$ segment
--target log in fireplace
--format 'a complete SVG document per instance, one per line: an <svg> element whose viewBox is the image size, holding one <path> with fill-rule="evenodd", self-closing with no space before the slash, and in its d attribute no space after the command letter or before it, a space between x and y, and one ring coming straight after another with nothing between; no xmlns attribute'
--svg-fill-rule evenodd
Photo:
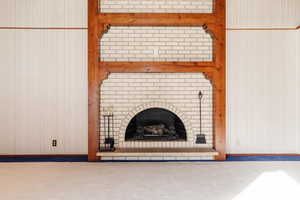
<svg viewBox="0 0 300 200"><path fill-rule="evenodd" d="M172 112L165 109L159 108L151 108L143 111L134 116L134 117L130 122L127 127L125 137L125 141L175 141L179 140L184 141L187 139L185 126L182 121L177 115Z"/></svg>

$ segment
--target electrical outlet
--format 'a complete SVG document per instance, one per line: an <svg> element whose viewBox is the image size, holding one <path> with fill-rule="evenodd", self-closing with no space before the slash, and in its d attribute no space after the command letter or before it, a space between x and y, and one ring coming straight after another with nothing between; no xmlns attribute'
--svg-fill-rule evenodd
<svg viewBox="0 0 300 200"><path fill-rule="evenodd" d="M57 145L57 141L58 140L54 139L52 141L52 147L56 147Z"/></svg>

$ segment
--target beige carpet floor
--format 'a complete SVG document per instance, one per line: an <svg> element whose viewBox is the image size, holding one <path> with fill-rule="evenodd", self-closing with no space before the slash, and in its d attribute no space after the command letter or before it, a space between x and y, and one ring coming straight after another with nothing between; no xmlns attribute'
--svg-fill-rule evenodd
<svg viewBox="0 0 300 200"><path fill-rule="evenodd" d="M7 200L249 200L266 200L283 199L287 200L300 199L300 162L203 162L199 163L0 163L0 199Z"/></svg>

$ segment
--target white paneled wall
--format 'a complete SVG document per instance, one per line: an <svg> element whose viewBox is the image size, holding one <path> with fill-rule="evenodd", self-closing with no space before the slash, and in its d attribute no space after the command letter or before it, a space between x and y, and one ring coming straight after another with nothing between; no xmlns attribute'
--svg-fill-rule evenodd
<svg viewBox="0 0 300 200"><path fill-rule="evenodd" d="M273 28L275 27L279 28L290 27L294 28L300 24L300 0L227 0L227 28Z"/></svg>
<svg viewBox="0 0 300 200"><path fill-rule="evenodd" d="M79 30L46 30L20 29L16 30L0 29L0 87L1 91L0 102L0 154L76 154L87 153L87 34L87 0L0 0L0 27L12 27L37 28L41 27L62 28L83 28ZM51 139L58 139L58 145L55 149L51 147Z"/></svg>
<svg viewBox="0 0 300 200"><path fill-rule="evenodd" d="M297 139L299 132L298 126L299 121L297 107L299 103L297 97L299 90L296 60L297 55L295 42L297 38L297 31L230 31L228 34L229 45L227 49L228 59L228 149L229 153L297 153Z"/></svg>
<svg viewBox="0 0 300 200"><path fill-rule="evenodd" d="M227 31L227 68L228 96L227 111L228 117L227 125L228 129L227 148L228 153L300 153L300 127L299 92L300 80L299 67L300 43L296 44L299 37L299 31L295 30L281 30L276 31L268 30L249 30L253 28L294 28L300 25L300 0L229 0L227 3L227 27L236 29L245 28L251 28L248 30L231 30Z"/></svg>
<svg viewBox="0 0 300 200"><path fill-rule="evenodd" d="M16 30L0 29L0 154L81 153L87 153L87 30ZM228 136L227 145L228 153L295 153L300 152L300 104L300 95L298 89L300 85L300 31L254 31L248 30L240 31L227 31L228 39L227 47L228 73ZM87 28L87 0L0 0L0 27L62 27ZM293 28L300 25L300 0L227 0L227 28ZM58 148L49 147L51 139L58 139Z"/></svg>
<svg viewBox="0 0 300 200"><path fill-rule="evenodd" d="M80 27L87 27L87 0L0 0L0 27Z"/></svg>
<svg viewBox="0 0 300 200"><path fill-rule="evenodd" d="M17 114L15 119L18 126L16 131L18 138L16 141L16 152L31 153L39 152L43 153L56 152L74 153L85 152L87 139L86 136L87 122L86 118L87 114L86 110L87 104L86 91L87 87L86 50L86 32L77 30L73 31L53 30L48 31L40 30L29 31L18 30L16 33L16 71L16 106ZM53 138L58 139L58 147L51 149L49 144Z"/></svg>
<svg viewBox="0 0 300 200"><path fill-rule="evenodd" d="M16 86L15 79L16 70L15 61L15 47L16 43L15 38L15 31L9 30L1 30L0 33L0 79L0 153L15 153L15 144L16 136L15 127L16 129L15 122L15 118L16 112L15 105L15 97L16 93L15 90Z"/></svg>
<svg viewBox="0 0 300 200"><path fill-rule="evenodd" d="M34 154L35 153L86 153L87 149L87 55L87 35L86 31L80 30L67 31L61 30L8 30L0 32L1 40L6 41L0 48L1 53L5 59L0 59L1 69L0 79L1 91L1 110L0 117L1 121L0 134L1 138L0 143L0 153ZM49 147L52 139L58 139L58 146L54 148Z"/></svg>
<svg viewBox="0 0 300 200"><path fill-rule="evenodd" d="M297 49L296 53L297 53L296 59L297 65L297 76L298 83L297 81L296 87L299 88L300 86L300 54L300 30L299 28L296 32L297 36L297 40L296 45L297 45ZM298 90L297 97L297 105L295 109L299 112L296 113L298 114L297 119L298 119L297 128L298 132L297 136L298 146L298 153L300 153L300 121L299 123L300 115L300 93Z"/></svg>

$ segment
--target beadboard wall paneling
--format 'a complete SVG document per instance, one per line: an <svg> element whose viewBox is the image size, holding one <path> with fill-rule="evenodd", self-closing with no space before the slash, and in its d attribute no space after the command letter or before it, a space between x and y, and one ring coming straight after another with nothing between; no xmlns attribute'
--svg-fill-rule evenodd
<svg viewBox="0 0 300 200"><path fill-rule="evenodd" d="M300 88L300 55L300 30L299 28L296 32L297 36L297 43L296 41L297 48L297 52L296 50L297 56L296 55L297 62L297 75L298 75L297 79L298 81L296 86L294 87L299 88ZM298 112L297 120L298 119L300 119L300 93L298 90L297 97L297 101L298 103L296 109ZM297 124L298 128L297 126L298 133L297 136L298 136L297 140L298 144L298 153L300 153L300 122L298 122Z"/></svg>
<svg viewBox="0 0 300 200"><path fill-rule="evenodd" d="M15 10L15 0L0 0L0 27L6 27L15 26L15 20L16 15Z"/></svg>
<svg viewBox="0 0 300 200"><path fill-rule="evenodd" d="M230 28L279 28L290 27L294 28L300 25L300 0L227 0L227 27Z"/></svg>
<svg viewBox="0 0 300 200"><path fill-rule="evenodd" d="M5 106L1 104L2 109L6 109L6 112L0 112L0 118L6 122L5 125L0 127L1 143L8 143L0 147L1 153L10 154L10 153L21 154L41 154L45 153L52 154L60 153L67 154L87 153L87 39L87 30L81 30L65 31L63 30L10 30L12 35L6 34L6 38L2 37L4 41L9 41L0 46L1 52L5 52L11 56L5 60L1 59L1 70L6 71L0 75L5 98L0 99L6 102ZM58 139L58 146L55 148L51 147L51 139ZM1 36L5 34L6 30L0 30ZM9 86L3 87L4 83ZM6 50L11 48L11 52ZM9 132L9 139L7 135Z"/></svg>
<svg viewBox="0 0 300 200"><path fill-rule="evenodd" d="M87 30L0 30L0 131L0 154L81 153L87 153L87 57ZM300 153L300 96L299 92L300 82L300 30L296 31L228 31L227 54L228 66L228 127L227 148L229 153ZM0 27L14 27L18 26L31 27L87 27L87 0L0 0ZM227 0L228 28L274 28L289 27L293 28L300 25L300 0ZM49 147L52 138L58 139L58 148Z"/></svg>
<svg viewBox="0 0 300 200"><path fill-rule="evenodd" d="M296 43L297 35L297 31L228 31L228 38L227 63L228 71L228 128L227 149L228 153L297 153L299 132L299 113L297 109L299 105L298 97L299 93L298 69L296 59L299 55L296 51L297 47Z"/></svg>
<svg viewBox="0 0 300 200"><path fill-rule="evenodd" d="M1 30L0 33L0 92L0 150L0 154L11 154L15 153L15 129L17 125L14 120L16 115L15 102L15 94L16 96L15 90L17 86L15 76L16 71L15 62L15 52L16 48L15 37L15 30Z"/></svg>
<svg viewBox="0 0 300 200"><path fill-rule="evenodd" d="M0 13L0 27L55 27L66 28L70 27L81 28L87 28L87 0L1 0Z"/></svg>

